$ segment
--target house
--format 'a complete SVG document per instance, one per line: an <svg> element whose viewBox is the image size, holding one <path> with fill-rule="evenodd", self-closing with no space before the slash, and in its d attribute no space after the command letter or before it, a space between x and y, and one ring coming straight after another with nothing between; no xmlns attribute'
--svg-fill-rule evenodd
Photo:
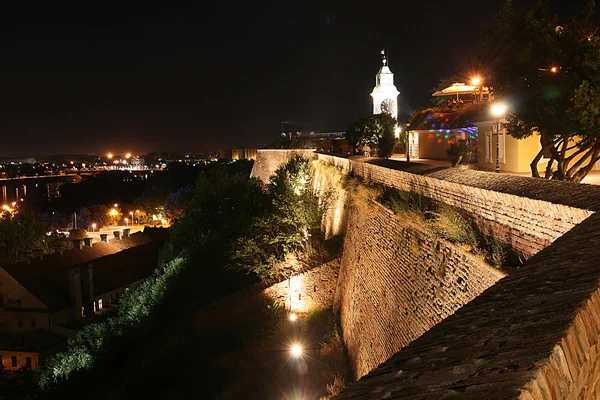
<svg viewBox="0 0 600 400"><path fill-rule="evenodd" d="M0 332L0 364L5 370L12 371L18 370L24 368L36 370L39 364L48 356L53 354L64 346L65 342L63 338L44 329L38 328L27 332L19 333Z"/></svg>
<svg viewBox="0 0 600 400"><path fill-rule="evenodd" d="M163 235L151 233L151 230L166 232L165 228L146 228L147 234L139 232L122 238L118 235L108 242L93 243L88 241L88 245L17 263L0 267L0 331L20 333L39 328L67 337L73 333L68 324L100 310L108 304L115 304L119 297L128 286L136 284L151 274L158 262L158 252L166 240Z"/></svg>

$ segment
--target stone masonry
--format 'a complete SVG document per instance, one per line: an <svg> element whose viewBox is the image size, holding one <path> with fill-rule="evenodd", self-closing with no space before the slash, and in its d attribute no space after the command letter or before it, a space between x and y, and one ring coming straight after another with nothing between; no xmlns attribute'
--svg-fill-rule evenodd
<svg viewBox="0 0 600 400"><path fill-rule="evenodd" d="M456 246L404 221L379 204L374 203L370 206L353 204L349 208L343 255L336 293L335 310L339 312L341 325L355 377L361 377L457 310L505 275Z"/></svg>
<svg viewBox="0 0 600 400"><path fill-rule="evenodd" d="M530 258L510 275L500 279L458 310L452 308L452 295L461 298L461 285L466 281L459 270L442 271L453 277L446 283L435 269L398 270L396 261L402 254L396 242L403 241L413 247L415 232L402 233L402 226L388 226L370 211L348 209L345 247L335 301L344 327L344 336L350 352L355 352L354 368L358 371L370 370L369 360L388 357L382 350L388 343L377 337L387 330L391 332L385 339L403 348L342 393L339 399L575 399L600 399L600 262L600 187L457 169L446 169L386 160L355 158L348 159L318 154L318 159L350 171L364 179L399 189L415 192L463 209L475 216L483 230L508 242ZM450 296L437 298L440 293L426 291L436 279L449 285ZM442 315L445 309L449 316L436 324L428 319L432 315ZM362 250L358 243L350 250L351 241L362 243L360 234L370 238ZM411 284L418 279L425 291L410 291ZM402 319L407 307L416 311L413 319ZM398 283L397 276L404 273L405 285ZM389 301L390 296L399 296L400 301ZM431 261L438 250L429 251ZM407 337L406 331L419 337ZM352 268L345 268L354 260Z"/></svg>

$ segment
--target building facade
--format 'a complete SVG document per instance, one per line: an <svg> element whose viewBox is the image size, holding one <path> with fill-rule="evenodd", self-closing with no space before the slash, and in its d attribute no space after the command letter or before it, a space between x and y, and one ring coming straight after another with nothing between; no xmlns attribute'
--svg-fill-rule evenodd
<svg viewBox="0 0 600 400"><path fill-rule="evenodd" d="M382 49L382 65L376 76L376 85L371 94L373 102L373 114L387 113L397 120L398 116L398 98L399 92L394 84L394 75L387 64L387 58L384 51Z"/></svg>

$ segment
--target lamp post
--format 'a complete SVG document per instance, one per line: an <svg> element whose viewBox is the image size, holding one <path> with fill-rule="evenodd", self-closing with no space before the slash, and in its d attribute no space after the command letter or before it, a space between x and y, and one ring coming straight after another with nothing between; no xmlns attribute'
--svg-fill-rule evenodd
<svg viewBox="0 0 600 400"><path fill-rule="evenodd" d="M496 118L496 153L495 172L498 173L500 172L499 155L499 147L500 125L500 118L504 116L506 112L506 104L498 103L493 105L491 109L492 113Z"/></svg>

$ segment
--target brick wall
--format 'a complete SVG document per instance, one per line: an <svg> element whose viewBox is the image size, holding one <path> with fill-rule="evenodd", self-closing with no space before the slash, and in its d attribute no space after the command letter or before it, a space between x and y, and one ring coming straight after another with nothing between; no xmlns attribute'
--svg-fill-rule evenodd
<svg viewBox="0 0 600 400"><path fill-rule="evenodd" d="M344 339L356 378L360 378L402 348L458 309L505 275L448 242L437 238L413 225L404 222L384 207L374 203L370 206L352 204L349 208L346 234L335 300L335 310L339 312Z"/></svg>
<svg viewBox="0 0 600 400"><path fill-rule="evenodd" d="M290 310L289 281L285 280L265 287L262 283L233 294L207 306L202 309L195 321L195 325L200 329L209 321L210 326L234 323L245 315L247 307L251 305L253 298L265 295L273 300L277 300L283 303L285 309ZM333 303L340 264L340 259L336 259L296 276L292 280L292 311L299 313L305 313L317 308L331 307Z"/></svg>
<svg viewBox="0 0 600 400"><path fill-rule="evenodd" d="M349 159L321 154L317 154L318 159L353 172L368 182L373 182L406 191L414 192L462 209L474 217L481 231L511 245L517 251L530 256L541 250L592 214L588 209L575 208L581 204L570 205L570 197L588 189L566 186L574 190L566 193L564 184L560 189L563 199L563 204L542 199L547 197L555 201L555 193L547 190L549 182L528 178L457 169L431 170L410 172L410 164L394 161L388 161L385 166L373 164L360 159ZM408 166L409 171L393 169L395 167L400 168ZM594 191L600 193L596 187ZM510 190L506 190L509 184Z"/></svg>
<svg viewBox="0 0 600 400"><path fill-rule="evenodd" d="M307 158L313 158L315 155L315 149L297 149L291 150L269 149L262 149L257 152L256 160L251 171L251 177L255 177L267 183L268 183L270 178L279 166L283 165L297 155L301 155Z"/></svg>

